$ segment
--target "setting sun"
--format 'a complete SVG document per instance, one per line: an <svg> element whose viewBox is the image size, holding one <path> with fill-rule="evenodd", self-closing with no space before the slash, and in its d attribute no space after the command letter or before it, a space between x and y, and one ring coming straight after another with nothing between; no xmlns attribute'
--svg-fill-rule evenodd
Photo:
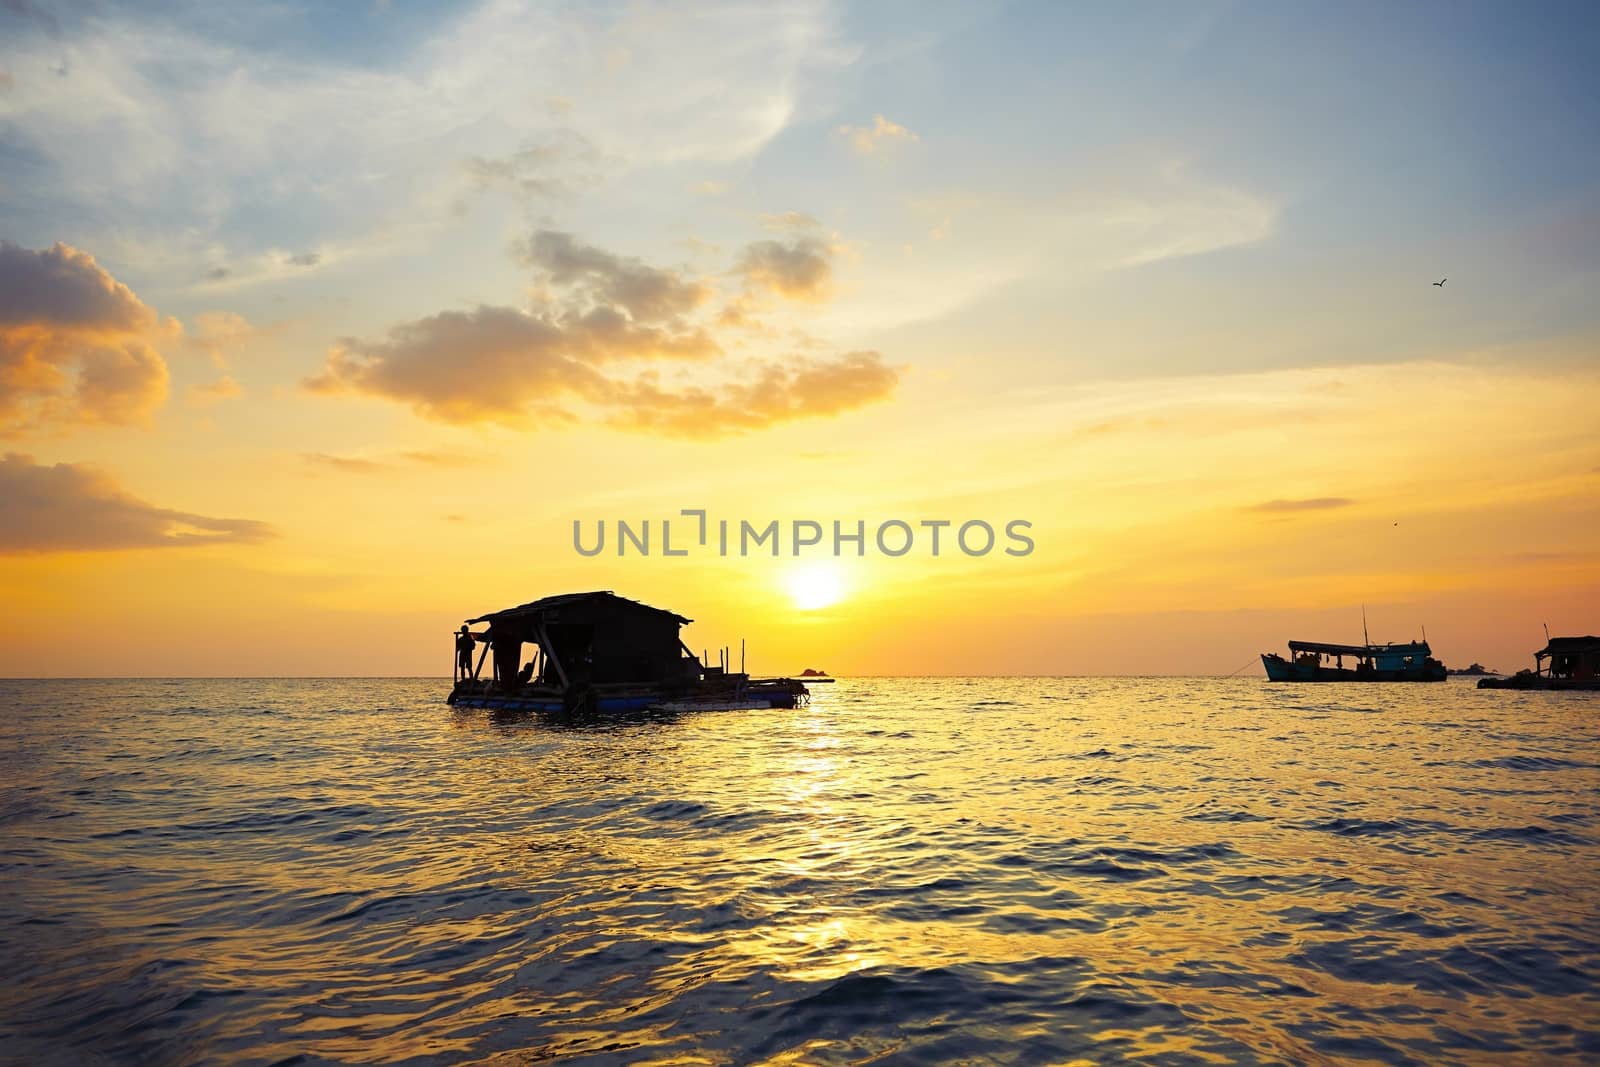
<svg viewBox="0 0 1600 1067"><path fill-rule="evenodd" d="M843 574L837 561L828 560L807 563L798 565L788 572L785 581L786 587L795 607L804 612L829 607L843 599L845 592Z"/></svg>

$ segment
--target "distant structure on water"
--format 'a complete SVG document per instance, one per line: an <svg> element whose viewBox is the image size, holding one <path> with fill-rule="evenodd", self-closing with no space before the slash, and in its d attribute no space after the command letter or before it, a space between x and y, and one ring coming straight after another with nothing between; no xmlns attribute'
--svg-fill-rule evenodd
<svg viewBox="0 0 1600 1067"><path fill-rule="evenodd" d="M1477 684L1480 689L1600 690L1600 636L1549 638L1545 647L1535 652L1535 667L1531 670L1525 669L1509 677L1481 679Z"/></svg>
<svg viewBox="0 0 1600 1067"><path fill-rule="evenodd" d="M1502 672L1486 668L1480 663L1474 662L1466 668L1459 668L1449 669L1448 674L1452 676L1498 676Z"/></svg>
<svg viewBox="0 0 1600 1067"><path fill-rule="evenodd" d="M604 590L552 596L469 619L456 634L455 683L446 702L454 706L549 712L607 712L661 708L669 710L792 707L809 699L807 685L790 678L752 678L742 670L731 671L731 649L721 649L716 667L694 654L680 639L680 628L693 620ZM486 622L487 629L474 633L469 626ZM523 662L524 646L532 645L531 658Z"/></svg>

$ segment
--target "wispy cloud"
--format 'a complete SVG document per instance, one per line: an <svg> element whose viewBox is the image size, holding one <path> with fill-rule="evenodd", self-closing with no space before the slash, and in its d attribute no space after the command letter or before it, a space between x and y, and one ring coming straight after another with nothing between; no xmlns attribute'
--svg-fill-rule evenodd
<svg viewBox="0 0 1600 1067"><path fill-rule="evenodd" d="M351 456L314 452L301 453L302 460L311 465L345 473L372 474L392 472L411 466L458 468L475 465L476 461L470 457L452 453L410 450L378 458L366 456Z"/></svg>
<svg viewBox="0 0 1600 1067"><path fill-rule="evenodd" d="M12 453L0 460L0 499L7 501L0 513L0 553L69 552L256 542L274 535L271 526L255 520L216 518L154 506L127 493L107 474L92 467L75 464L38 465L30 456Z"/></svg>
<svg viewBox="0 0 1600 1067"><path fill-rule="evenodd" d="M520 200L565 198L582 189L595 186L601 179L604 160L598 149L579 132L564 129L552 132L539 142L525 145L510 154L494 157L475 155L465 158L460 166L470 182L478 191L499 191Z"/></svg>
<svg viewBox="0 0 1600 1067"><path fill-rule="evenodd" d="M187 404L192 407L207 407L243 395L243 388L230 376L224 375L211 382L191 384L186 391Z"/></svg>
<svg viewBox="0 0 1600 1067"><path fill-rule="evenodd" d="M839 133L845 137L855 151L864 155L871 155L896 145L920 141L919 135L905 127L878 114L870 126L840 126Z"/></svg>
<svg viewBox="0 0 1600 1067"><path fill-rule="evenodd" d="M1261 513L1282 514L1339 509L1351 506L1356 502L1350 498L1338 497L1318 497L1297 499L1275 499L1248 506L1245 510Z"/></svg>
<svg viewBox="0 0 1600 1067"><path fill-rule="evenodd" d="M375 473L393 469L393 464L364 458L312 452L301 454L301 458L312 465L349 473Z"/></svg>
<svg viewBox="0 0 1600 1067"><path fill-rule="evenodd" d="M184 341L186 347L204 353L213 366L219 369L225 368L236 351L262 335L263 331L235 312L221 311L207 311L194 316L190 321L190 328L185 332Z"/></svg>
<svg viewBox="0 0 1600 1067"><path fill-rule="evenodd" d="M627 165L738 162L758 152L789 123L807 86L851 60L837 42L836 16L825 0L803 0L776 8L732 5L660 12L653 4L555 9L520 0L503 0L437 19L424 38L395 49L393 65L330 63L310 51L240 47L236 13L212 19L152 18L110 9L72 24L66 45L40 36L18 41L8 58L15 85L6 95L7 135L39 161L23 200L63 225L112 218L134 252L157 245L137 235L144 217L163 248L192 239L190 277L226 269L234 281L268 281L283 275L242 267L288 243L290 254L364 247L400 228L449 225L463 181L524 195L585 186L601 159ZM559 94L564 106L530 110L529 101L550 101ZM51 74L66 53L70 76ZM202 258L220 242L227 258Z"/></svg>

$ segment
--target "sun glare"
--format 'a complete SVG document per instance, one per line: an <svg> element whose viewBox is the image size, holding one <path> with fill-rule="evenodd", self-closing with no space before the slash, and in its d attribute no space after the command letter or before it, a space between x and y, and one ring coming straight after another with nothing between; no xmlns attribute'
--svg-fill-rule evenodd
<svg viewBox="0 0 1600 1067"><path fill-rule="evenodd" d="M841 569L835 561L820 561L798 565L789 571L786 578L786 586L795 607L803 611L815 610L831 606L844 597L844 584Z"/></svg>

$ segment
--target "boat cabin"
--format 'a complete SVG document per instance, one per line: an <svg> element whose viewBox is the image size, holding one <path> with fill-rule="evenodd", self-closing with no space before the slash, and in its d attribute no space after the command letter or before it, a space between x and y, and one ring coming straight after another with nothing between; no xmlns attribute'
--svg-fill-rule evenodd
<svg viewBox="0 0 1600 1067"><path fill-rule="evenodd" d="M1402 644L1370 645L1359 646L1320 642L1292 641L1287 643L1296 663L1314 667L1328 660L1338 668L1342 668L1344 656L1353 657L1355 669L1369 669L1379 671L1402 671L1421 667L1431 655L1430 646L1425 642L1410 642Z"/></svg>

